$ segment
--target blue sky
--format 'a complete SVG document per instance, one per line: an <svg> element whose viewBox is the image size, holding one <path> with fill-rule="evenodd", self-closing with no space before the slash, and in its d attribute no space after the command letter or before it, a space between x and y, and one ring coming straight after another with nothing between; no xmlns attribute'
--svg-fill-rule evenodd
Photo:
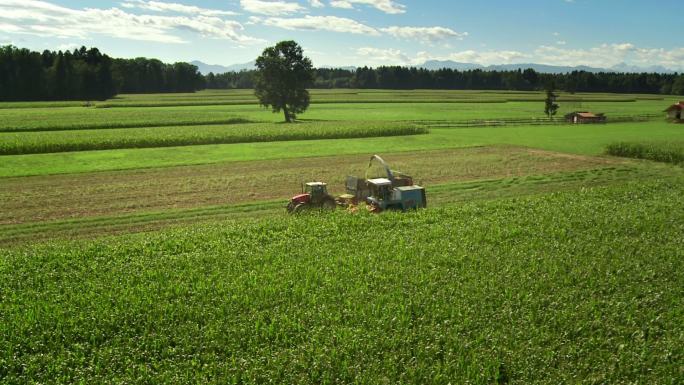
<svg viewBox="0 0 684 385"><path fill-rule="evenodd" d="M555 0L486 1L382 0L118 0L91 1L73 0L0 0L0 44L12 44L37 50L71 48L82 45L95 46L115 57L156 57L168 62L199 60L212 64L233 64L251 61L267 46L284 39L294 39L303 46L316 65L339 65L420 64L427 60L450 60L482 64L535 63L610 67L623 63L642 67L659 66L684 71L684 11L681 1Z"/></svg>

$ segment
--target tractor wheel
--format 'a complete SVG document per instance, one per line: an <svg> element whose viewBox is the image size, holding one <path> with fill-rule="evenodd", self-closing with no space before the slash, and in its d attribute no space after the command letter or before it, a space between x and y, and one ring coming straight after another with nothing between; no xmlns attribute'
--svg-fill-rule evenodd
<svg viewBox="0 0 684 385"><path fill-rule="evenodd" d="M295 214L299 214L307 211L310 210L311 206L309 204L305 203L300 203L295 206L292 212Z"/></svg>
<svg viewBox="0 0 684 385"><path fill-rule="evenodd" d="M337 206L336 202L334 200L330 199L323 202L322 207L325 210L335 210Z"/></svg>
<svg viewBox="0 0 684 385"><path fill-rule="evenodd" d="M287 209L286 207L288 213L292 214L294 212L295 206L294 202L290 202L289 204L288 202Z"/></svg>

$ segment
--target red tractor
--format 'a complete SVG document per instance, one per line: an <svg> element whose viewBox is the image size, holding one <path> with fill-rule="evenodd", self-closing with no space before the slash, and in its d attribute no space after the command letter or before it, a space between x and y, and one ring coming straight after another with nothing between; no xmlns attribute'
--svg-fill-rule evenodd
<svg viewBox="0 0 684 385"><path fill-rule="evenodd" d="M291 199L287 206L288 213L296 214L311 209L319 209L334 210L337 205L335 198L328 193L327 188L327 184L322 182L311 182L304 185L302 193L291 198Z"/></svg>

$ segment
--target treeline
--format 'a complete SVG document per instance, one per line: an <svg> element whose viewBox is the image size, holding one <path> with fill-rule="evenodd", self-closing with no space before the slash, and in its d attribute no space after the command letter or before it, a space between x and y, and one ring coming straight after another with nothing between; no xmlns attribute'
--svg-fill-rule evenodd
<svg viewBox="0 0 684 385"><path fill-rule="evenodd" d="M0 101L67 100L105 100L119 93L157 93L192 92L203 89L249 89L254 87L254 71L246 71L201 75L196 66L186 63L167 64L155 59L140 58L132 59L113 59L94 48L87 49L83 47L70 51L45 51L41 53L9 46L0 47ZM538 73L532 69L513 71L492 71L476 70L460 71L451 69L429 70L413 67L383 66L376 68L362 67L355 70L320 68L315 70L315 81L312 88L405 89L481 90L502 90L523 91L542 90L550 84L559 89L570 92L644 93L684 95L684 75L649 73L595 73L578 71L562 74Z"/></svg>
<svg viewBox="0 0 684 385"><path fill-rule="evenodd" d="M112 59L95 49L86 50L85 48L71 52L61 52L45 51L41 53L9 46L0 47L0 100L9 101L44 100L95 99L105 99L117 94L112 74Z"/></svg>
<svg viewBox="0 0 684 385"><path fill-rule="evenodd" d="M0 101L63 100L104 100L121 93L192 92L204 88L204 77L198 72L197 67L186 63L165 64L158 60L142 58L134 59L113 59L94 48L87 49L83 47L70 51L45 51L41 53L9 46L0 47Z"/></svg>
<svg viewBox="0 0 684 385"><path fill-rule="evenodd" d="M209 73L205 77L205 88L210 89L250 89L254 88L254 77L255 71L242 71L240 72L231 72L220 74Z"/></svg>
<svg viewBox="0 0 684 385"><path fill-rule="evenodd" d="M197 67L191 64L183 62L167 64L155 59L138 58L134 59L114 59L112 71L117 93L162 93L193 92L204 88L204 78L198 71Z"/></svg>
<svg viewBox="0 0 684 385"><path fill-rule="evenodd" d="M460 71L451 69L429 70L418 68L394 66L384 66L376 68L363 67L355 70L322 68L315 71L315 82L312 88L404 89L485 90L531 91L544 89L551 83L557 88L570 92L596 92L669 94L684 95L684 75L651 73L595 73L583 71L575 71L563 74L555 74L539 73L532 69L513 71L492 71L476 70ZM207 75L206 87L219 89L234 88L252 88L253 70L216 75L212 74Z"/></svg>

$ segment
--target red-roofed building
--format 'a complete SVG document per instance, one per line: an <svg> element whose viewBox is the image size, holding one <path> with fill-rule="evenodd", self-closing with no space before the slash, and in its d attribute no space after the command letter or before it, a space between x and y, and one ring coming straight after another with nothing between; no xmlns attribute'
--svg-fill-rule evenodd
<svg viewBox="0 0 684 385"><path fill-rule="evenodd" d="M678 121L682 121L684 117L683 110L684 112L684 101L680 101L680 102L671 106L667 109L664 111L668 113L668 118L674 120Z"/></svg>
<svg viewBox="0 0 684 385"><path fill-rule="evenodd" d="M572 123L577 124L600 123L606 123L606 116L601 113L596 114L591 112L572 112L574 113L566 114L565 117L566 121Z"/></svg>

